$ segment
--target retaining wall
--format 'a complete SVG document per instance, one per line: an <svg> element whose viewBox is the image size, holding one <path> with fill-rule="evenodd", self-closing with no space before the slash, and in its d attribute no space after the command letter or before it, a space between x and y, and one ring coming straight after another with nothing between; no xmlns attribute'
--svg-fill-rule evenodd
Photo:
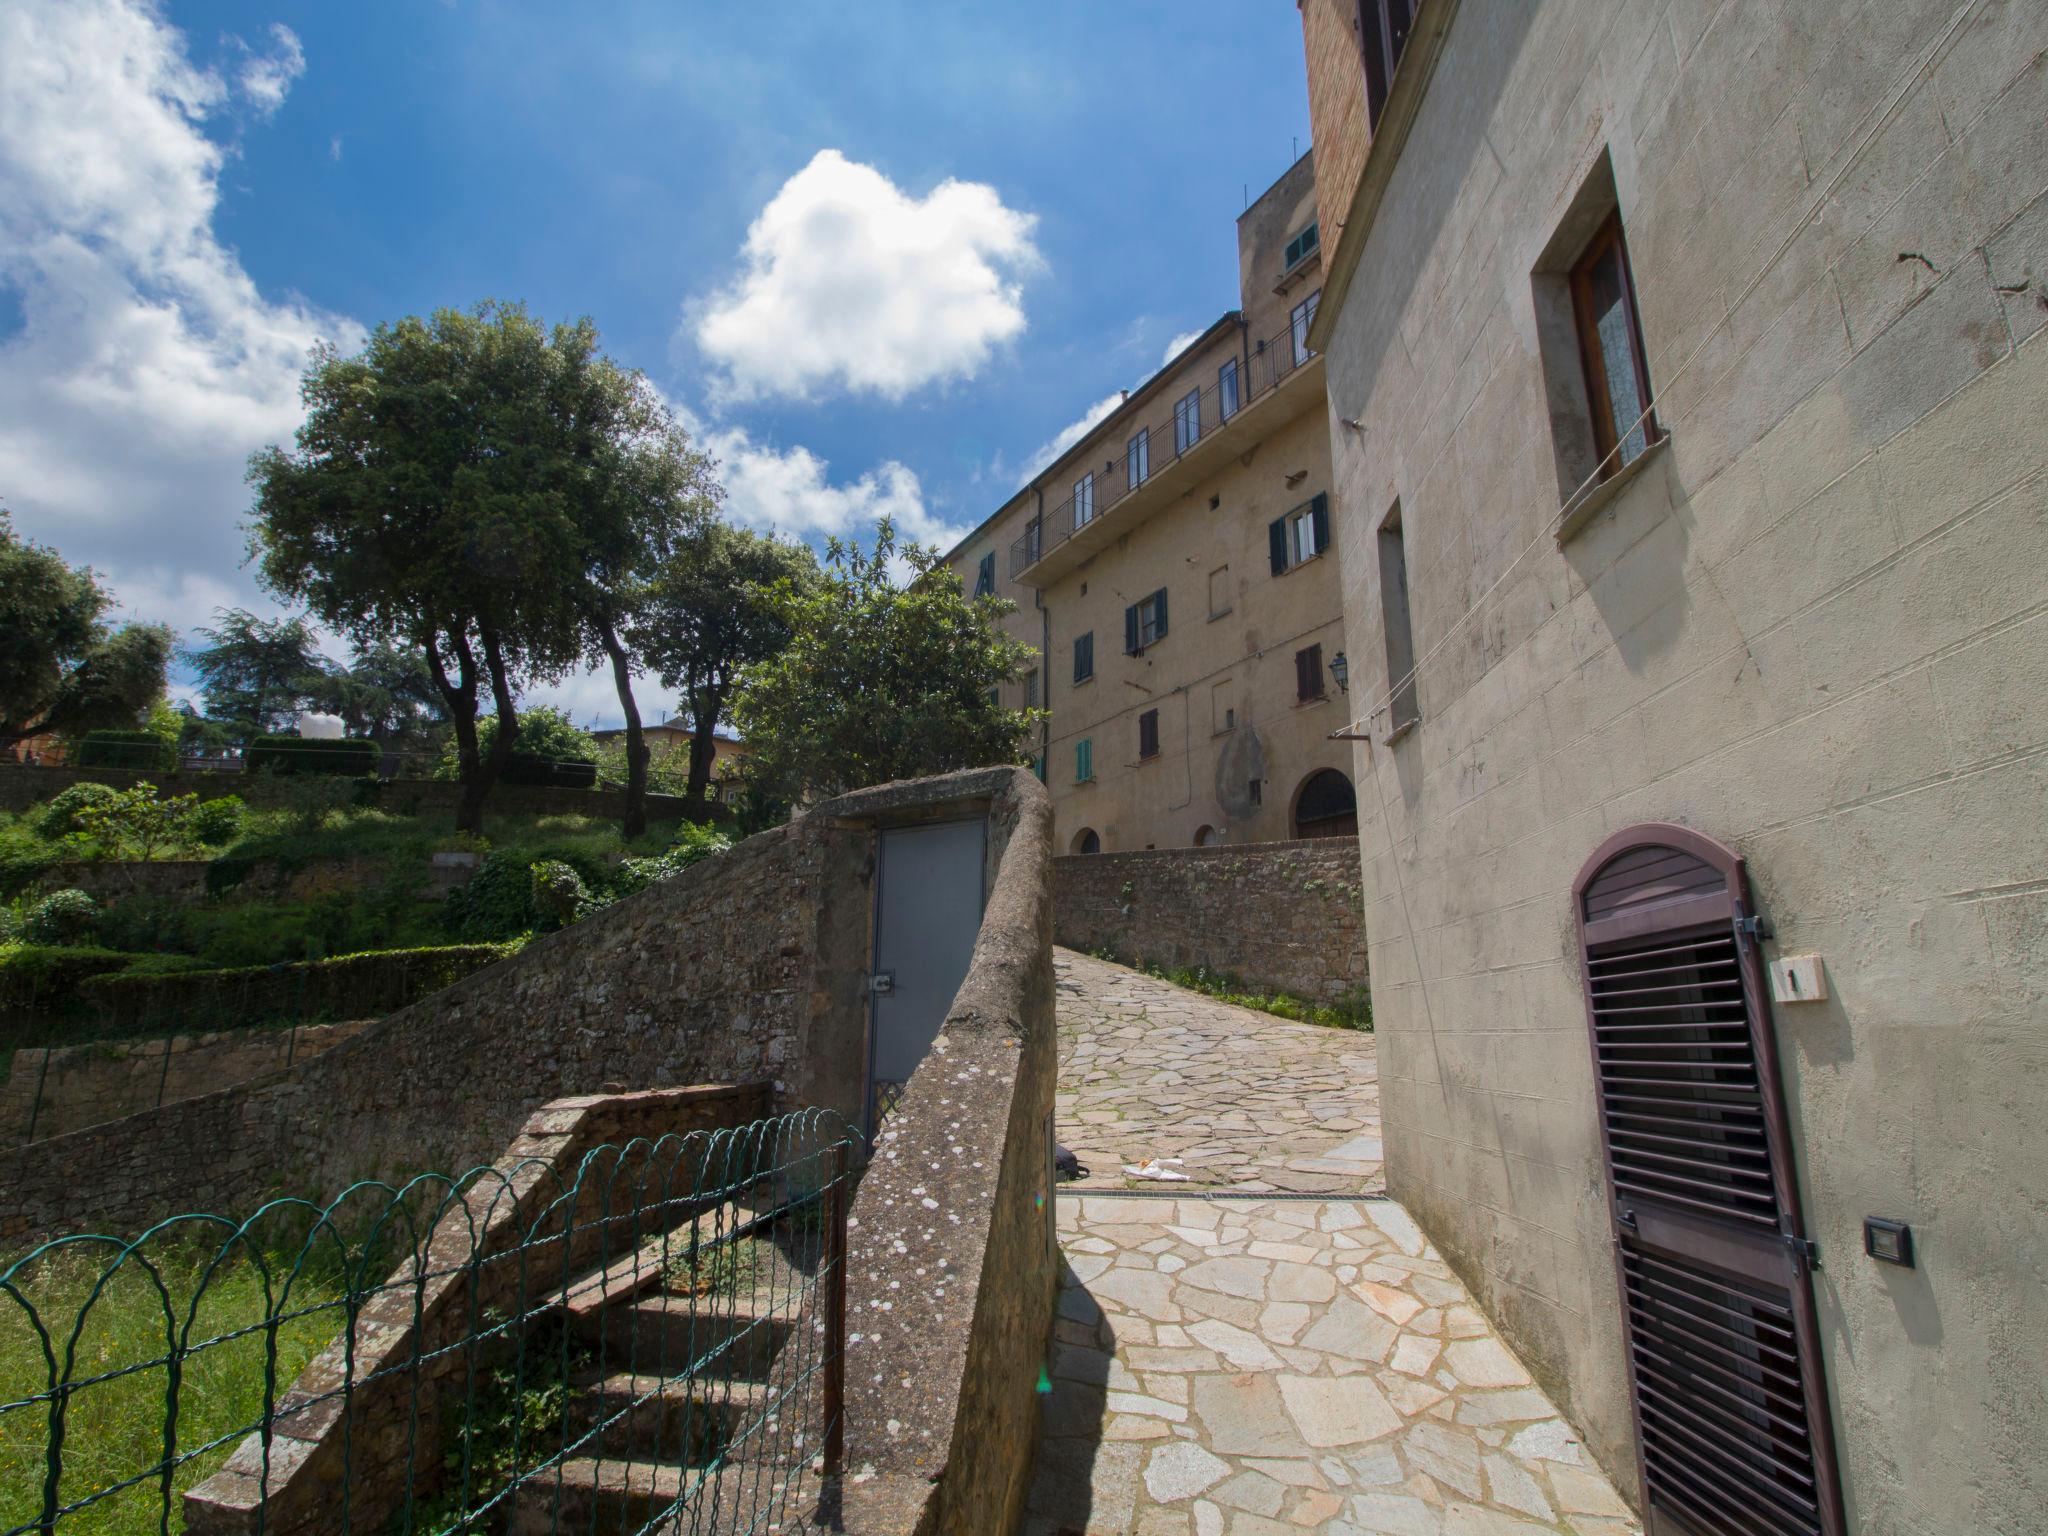
<svg viewBox="0 0 2048 1536"><path fill-rule="evenodd" d="M1367 985L1367 959L1357 844L1350 837L1287 842L1063 856L1053 860L1055 939L1062 946L1085 951L1109 950L1125 962L1173 967L1202 965L1236 974L1247 981L1317 1001L1332 1002Z"/></svg>
<svg viewBox="0 0 2048 1536"><path fill-rule="evenodd" d="M9 1077L0 1087L0 1144L17 1145L30 1139L43 1140L215 1091L316 1056L356 1034L374 1021L363 1020L284 1029L234 1030L176 1036L161 1040L133 1041L14 1051Z"/></svg>
<svg viewBox="0 0 2048 1536"><path fill-rule="evenodd" d="M844 1051L806 1049L814 1031L839 1006L858 1010L859 953L850 978L820 966L818 918L826 873L859 881L862 837L825 819L808 818L748 840L389 1017L310 1062L191 1100L0 1155L0 1240L66 1230L130 1231L175 1209L246 1210L277 1191L328 1191L365 1174L470 1167L495 1155L539 1103L616 1084L639 1088L772 1077L805 1094L815 1073L838 1071Z"/></svg>

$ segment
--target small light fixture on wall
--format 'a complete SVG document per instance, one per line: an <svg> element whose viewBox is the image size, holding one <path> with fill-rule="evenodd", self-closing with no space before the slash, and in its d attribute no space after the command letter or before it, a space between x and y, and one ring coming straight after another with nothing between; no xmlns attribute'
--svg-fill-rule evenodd
<svg viewBox="0 0 2048 1536"><path fill-rule="evenodd" d="M1867 1255L1879 1261L1909 1268L1915 1267L1911 1228L1907 1223L1873 1216L1864 1220L1864 1241Z"/></svg>
<svg viewBox="0 0 2048 1536"><path fill-rule="evenodd" d="M1348 693L1348 661L1345 653L1340 649L1331 659L1328 665L1332 676L1340 693Z"/></svg>

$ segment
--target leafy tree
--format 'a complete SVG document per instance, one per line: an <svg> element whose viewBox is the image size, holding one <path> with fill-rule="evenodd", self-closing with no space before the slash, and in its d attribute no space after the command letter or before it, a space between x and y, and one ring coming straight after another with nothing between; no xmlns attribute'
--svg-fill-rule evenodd
<svg viewBox="0 0 2048 1536"><path fill-rule="evenodd" d="M324 624L362 646L387 641L420 651L454 729L462 790L456 820L461 830L480 831L484 797L497 781L520 733L515 700L522 681L556 677L582 652L582 618L576 604L588 564L577 515L606 466L581 454L573 374L594 334L587 325L546 331L522 306L486 303L469 312L445 310L380 326L360 355L318 351L301 387L308 414L291 452L274 446L252 456L252 552L271 591L306 603ZM486 688L500 728L482 745L478 727Z"/></svg>
<svg viewBox="0 0 2048 1536"><path fill-rule="evenodd" d="M808 585L786 580L773 589L770 602L790 631L790 643L775 655L744 670L732 700L732 715L750 749L744 770L754 790L798 803L883 782L982 765L1025 761L1040 712L1004 709L992 697L1000 684L1016 679L1034 652L1001 630L996 620L1015 605L990 597L968 599L938 551L909 542L898 548L893 523L882 520L872 552L831 540L821 580ZM899 587L891 575L899 559L908 576Z"/></svg>
<svg viewBox="0 0 2048 1536"><path fill-rule="evenodd" d="M791 632L783 604L771 595L785 583L795 595L816 587L818 564L808 547L713 520L701 525L680 541L653 581L631 633L632 640L666 686L679 690L691 733L686 795L703 805L714 765L714 734L729 718L729 701L742 669L768 661L790 643Z"/></svg>
<svg viewBox="0 0 2048 1536"><path fill-rule="evenodd" d="M330 672L313 700L322 709L342 717L349 735L368 738L391 750L425 750L431 746L448 717L424 652L380 638L358 646L351 666Z"/></svg>
<svg viewBox="0 0 2048 1536"><path fill-rule="evenodd" d="M600 751L594 739L575 725L567 713L552 706L536 706L525 711L519 723L518 751L555 761L596 762L600 760ZM459 779L460 760L452 742L444 748L441 761L433 776L442 780ZM495 716L486 716L478 722L477 731L483 748L487 753L494 744L498 723Z"/></svg>
<svg viewBox="0 0 2048 1536"><path fill-rule="evenodd" d="M214 625L197 630L209 643L187 649L185 658L199 676L208 719L227 725L241 741L290 729L301 711L327 687L332 668L318 650L313 627L303 616L267 621L242 608L216 610Z"/></svg>
<svg viewBox="0 0 2048 1536"><path fill-rule="evenodd" d="M162 689L173 643L168 628L133 624L111 630L102 617L114 600L89 567L70 567L54 549L18 538L5 511L0 511L0 737L19 737L50 730L75 735L92 729L136 727Z"/></svg>
<svg viewBox="0 0 2048 1536"><path fill-rule="evenodd" d="M711 475L711 461L693 448L658 393L638 371L626 371L597 351L597 330L586 320L555 331L552 344L560 368L554 384L561 456L577 470L565 478L564 495L579 546L571 599L587 661L610 666L625 723L626 789L622 831L629 838L645 831L649 754L631 682L640 665L625 639L654 579L680 542L715 518L720 491Z"/></svg>

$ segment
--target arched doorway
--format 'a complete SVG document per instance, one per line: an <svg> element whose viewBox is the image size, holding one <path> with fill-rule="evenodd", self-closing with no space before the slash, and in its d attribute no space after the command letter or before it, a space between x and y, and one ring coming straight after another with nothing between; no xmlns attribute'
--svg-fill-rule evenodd
<svg viewBox="0 0 2048 1536"><path fill-rule="evenodd" d="M1211 847L1221 843L1222 837L1216 827L1205 824L1198 828L1194 836L1193 842L1195 847Z"/></svg>
<svg viewBox="0 0 2048 1536"><path fill-rule="evenodd" d="M1092 828L1083 828L1073 839L1070 846L1070 852L1077 854L1095 854L1101 852L1101 843L1098 835Z"/></svg>
<svg viewBox="0 0 2048 1536"><path fill-rule="evenodd" d="M1357 832L1356 799L1352 784L1345 774L1335 769L1322 769L1310 774L1297 791L1292 819L1294 838L1354 837Z"/></svg>

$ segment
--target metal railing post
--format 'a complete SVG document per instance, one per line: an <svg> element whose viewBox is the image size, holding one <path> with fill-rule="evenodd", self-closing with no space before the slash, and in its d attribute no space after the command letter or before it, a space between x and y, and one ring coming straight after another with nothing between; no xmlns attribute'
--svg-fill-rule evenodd
<svg viewBox="0 0 2048 1536"><path fill-rule="evenodd" d="M46 1045L40 1066L26 1134L23 1145L33 1144L35 1129L39 1118L44 1089L51 1055L52 1047Z"/></svg>
<svg viewBox="0 0 2048 1536"><path fill-rule="evenodd" d="M824 1444L824 1469L826 1477L838 1477L843 1467L845 1434L844 1411L846 1327L845 1323L848 1244L848 1145L842 1138L832 1150L830 1196L827 1223L827 1245L829 1265L825 1318L823 1408L827 1420Z"/></svg>

